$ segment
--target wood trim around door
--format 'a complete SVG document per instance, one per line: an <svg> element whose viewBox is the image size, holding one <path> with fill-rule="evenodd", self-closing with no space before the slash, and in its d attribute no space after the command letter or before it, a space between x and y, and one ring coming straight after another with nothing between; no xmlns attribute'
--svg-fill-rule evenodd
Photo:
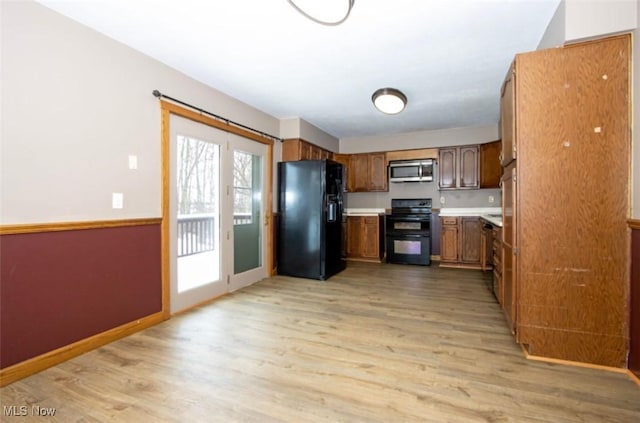
<svg viewBox="0 0 640 423"><path fill-rule="evenodd" d="M170 318L170 287L169 218L170 206L169 202L170 188L169 170L170 162L170 118L171 114L185 118L196 122L258 142L267 146L266 160L267 172L266 188L265 221L264 233L267 237L266 266L269 275L273 275L272 265L274 256L272 234L273 184L273 140L195 112L184 107L160 99L162 117L161 122L162 177L162 224L161 228L162 272L162 312L165 319Z"/></svg>

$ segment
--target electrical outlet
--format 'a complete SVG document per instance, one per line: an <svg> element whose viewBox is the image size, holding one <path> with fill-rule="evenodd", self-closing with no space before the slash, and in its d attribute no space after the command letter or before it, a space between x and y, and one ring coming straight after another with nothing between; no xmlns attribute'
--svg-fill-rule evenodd
<svg viewBox="0 0 640 423"><path fill-rule="evenodd" d="M489 196L488 198L488 202L490 203L494 203L494 196Z"/></svg>
<svg viewBox="0 0 640 423"><path fill-rule="evenodd" d="M445 204L445 197L443 196L440 197L440 202L441 204Z"/></svg>

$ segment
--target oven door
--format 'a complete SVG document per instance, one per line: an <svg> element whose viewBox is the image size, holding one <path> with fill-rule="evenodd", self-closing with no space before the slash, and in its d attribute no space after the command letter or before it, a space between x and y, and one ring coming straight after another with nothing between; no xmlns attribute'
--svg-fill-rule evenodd
<svg viewBox="0 0 640 423"><path fill-rule="evenodd" d="M426 265L430 265L431 261L430 258L431 252L430 237L423 234L409 234L387 233L386 239L387 259L387 263Z"/></svg>
<svg viewBox="0 0 640 423"><path fill-rule="evenodd" d="M388 215L386 218L386 233L409 234L419 234L429 236L430 234L430 219L422 217L415 217L392 215Z"/></svg>

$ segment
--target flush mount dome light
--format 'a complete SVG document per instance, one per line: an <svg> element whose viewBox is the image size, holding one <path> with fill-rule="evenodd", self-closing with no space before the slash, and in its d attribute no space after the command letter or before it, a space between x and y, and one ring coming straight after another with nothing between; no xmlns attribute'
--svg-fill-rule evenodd
<svg viewBox="0 0 640 423"><path fill-rule="evenodd" d="M376 90L372 96L372 100L376 108L380 111L386 114L396 114L401 112L405 107L407 103L407 97L400 91L393 88L383 88Z"/></svg>
<svg viewBox="0 0 640 423"><path fill-rule="evenodd" d="M344 22L348 17L354 4L355 0L287 0L296 10L309 19L320 24L332 26L338 25Z"/></svg>

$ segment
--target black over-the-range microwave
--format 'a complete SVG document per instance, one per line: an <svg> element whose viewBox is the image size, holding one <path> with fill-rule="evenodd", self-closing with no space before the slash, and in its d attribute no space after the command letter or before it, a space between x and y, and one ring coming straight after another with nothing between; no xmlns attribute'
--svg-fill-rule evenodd
<svg viewBox="0 0 640 423"><path fill-rule="evenodd" d="M434 159L422 159L420 160L394 161L389 162L389 182L429 182L433 181L433 173Z"/></svg>

